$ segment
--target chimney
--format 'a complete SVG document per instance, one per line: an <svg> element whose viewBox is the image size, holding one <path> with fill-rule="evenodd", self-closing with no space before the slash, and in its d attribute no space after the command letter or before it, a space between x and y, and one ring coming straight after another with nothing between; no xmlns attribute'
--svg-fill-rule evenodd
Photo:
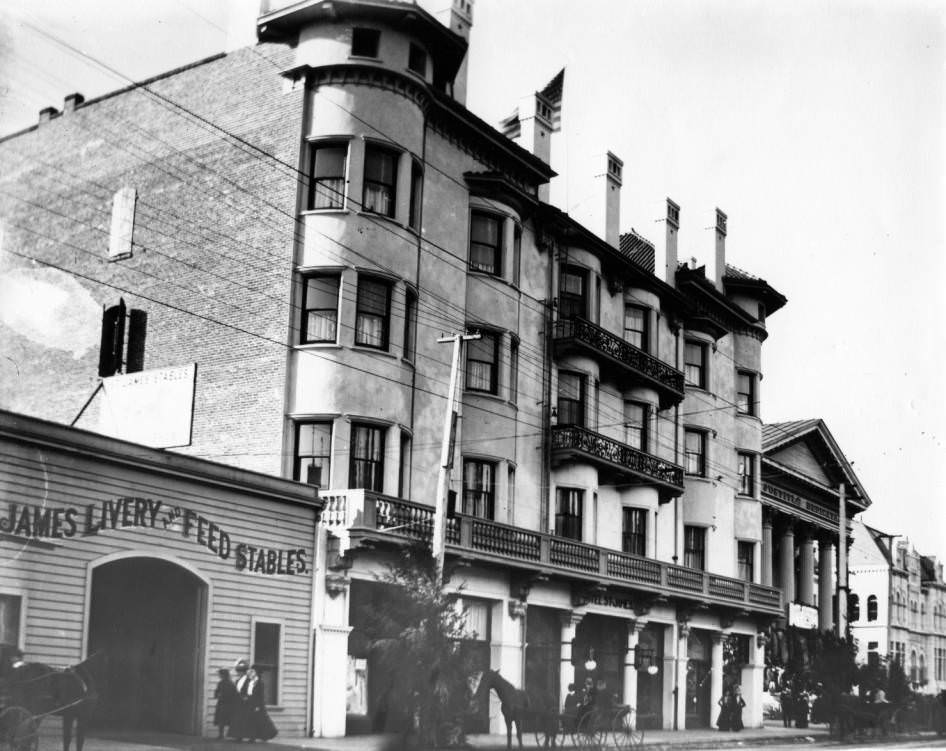
<svg viewBox="0 0 946 751"><path fill-rule="evenodd" d="M84 96L80 93L76 92L65 96L63 110L63 114L71 113L80 105L85 101Z"/></svg>
<svg viewBox="0 0 946 751"><path fill-rule="evenodd" d="M678 261L677 237L679 230L680 208L669 196L666 200L666 212L665 227L666 231L665 248L665 282L671 286L675 286L675 277Z"/></svg>
<svg viewBox="0 0 946 751"><path fill-rule="evenodd" d="M516 139L519 145L546 163L550 163L551 157L552 107L546 97L536 92L521 98L518 108L519 133ZM549 201L549 184L545 183L539 187L539 199L545 202Z"/></svg>
<svg viewBox="0 0 946 751"><path fill-rule="evenodd" d="M600 157L603 162L600 172L595 175L595 187L596 201L602 202L594 207L591 228L608 243L618 249L620 241L620 199L623 169L623 161L609 151Z"/></svg>
<svg viewBox="0 0 946 751"><path fill-rule="evenodd" d="M439 20L451 30L464 38L469 44L471 27L473 22L473 0L452 0L451 7L435 13ZM461 104L466 105L468 57L469 50L461 63L452 85L453 98Z"/></svg>
<svg viewBox="0 0 946 751"><path fill-rule="evenodd" d="M55 117L59 115L59 111L55 108L50 106L44 108L40 110L39 115L39 123L44 123L48 122Z"/></svg>
<svg viewBox="0 0 946 751"><path fill-rule="evenodd" d="M716 207L715 242L715 283L717 288L720 292L724 292L723 283L723 277L725 273L726 258L725 249L725 240L727 233L727 215L720 209Z"/></svg>

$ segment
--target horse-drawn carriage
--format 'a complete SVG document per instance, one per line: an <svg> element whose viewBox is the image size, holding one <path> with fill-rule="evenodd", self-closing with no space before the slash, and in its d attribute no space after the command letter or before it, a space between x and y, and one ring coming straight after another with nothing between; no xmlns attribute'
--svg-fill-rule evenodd
<svg viewBox="0 0 946 751"><path fill-rule="evenodd" d="M86 722L96 700L93 680L86 661L70 668L59 669L40 663L26 663L19 661L19 651L11 645L0 644L0 751L37 751L39 744L39 727L43 718L53 715L62 717L63 751L69 751L75 725L76 751L83 751Z"/></svg>

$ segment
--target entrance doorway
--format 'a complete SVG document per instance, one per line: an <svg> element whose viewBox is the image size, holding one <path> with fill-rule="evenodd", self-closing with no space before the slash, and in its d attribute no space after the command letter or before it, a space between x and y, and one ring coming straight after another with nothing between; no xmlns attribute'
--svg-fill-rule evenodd
<svg viewBox="0 0 946 751"><path fill-rule="evenodd" d="M526 638L524 680L524 688L531 701L539 707L560 711L560 672L562 645L561 640L561 620L560 611L542 607L529 605L526 615ZM528 717L534 726L536 718Z"/></svg>
<svg viewBox="0 0 946 751"><path fill-rule="evenodd" d="M190 733L198 732L198 701L203 663L203 633L206 620L206 584L181 566L161 559L138 557L117 560L97 567L93 572L88 644L88 654L102 653L105 657L104 685L99 688L100 697L93 720L94 727Z"/></svg>
<svg viewBox="0 0 946 751"><path fill-rule="evenodd" d="M663 725L664 639L664 627L656 624L649 624L640 634L635 657L635 665L637 669L637 721L639 729L660 729Z"/></svg>
<svg viewBox="0 0 946 751"><path fill-rule="evenodd" d="M711 706L710 708L711 674L711 647L709 634L693 629L688 636L687 645L686 708L685 728L704 728L710 726Z"/></svg>

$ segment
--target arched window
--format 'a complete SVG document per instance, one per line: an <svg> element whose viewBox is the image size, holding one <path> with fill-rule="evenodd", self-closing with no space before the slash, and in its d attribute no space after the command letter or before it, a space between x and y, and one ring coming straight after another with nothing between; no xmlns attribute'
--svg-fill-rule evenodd
<svg viewBox="0 0 946 751"><path fill-rule="evenodd" d="M848 605L848 613L849 621L853 622L860 620L860 611L859 596L856 594L851 594Z"/></svg>
<svg viewBox="0 0 946 751"><path fill-rule="evenodd" d="M875 621L878 617L878 598L874 595L870 595L867 600L867 621Z"/></svg>

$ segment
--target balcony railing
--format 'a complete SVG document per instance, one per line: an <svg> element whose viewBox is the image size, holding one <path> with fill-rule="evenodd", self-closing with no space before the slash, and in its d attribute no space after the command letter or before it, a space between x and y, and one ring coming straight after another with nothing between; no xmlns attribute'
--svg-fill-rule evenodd
<svg viewBox="0 0 946 751"><path fill-rule="evenodd" d="M778 589L592 545L577 541L464 515L447 519L447 553L604 585L634 588L655 596L675 596L777 615L781 613L781 595ZM432 507L361 490L325 491L321 496L325 503L321 522L343 541L342 551L348 548L352 538L391 539L429 541L433 531L434 511Z"/></svg>
<svg viewBox="0 0 946 751"><path fill-rule="evenodd" d="M602 463L612 470L631 475L639 481L657 483L672 495L677 495L683 491L684 471L682 467L588 429L576 426L553 426L552 431L552 451L577 453L597 463Z"/></svg>
<svg viewBox="0 0 946 751"><path fill-rule="evenodd" d="M581 347L605 358L610 362L630 372L657 390L663 408L679 403L684 398L684 374L679 370L633 345L599 326L581 318L556 321L553 331L553 339L558 350L571 346Z"/></svg>

